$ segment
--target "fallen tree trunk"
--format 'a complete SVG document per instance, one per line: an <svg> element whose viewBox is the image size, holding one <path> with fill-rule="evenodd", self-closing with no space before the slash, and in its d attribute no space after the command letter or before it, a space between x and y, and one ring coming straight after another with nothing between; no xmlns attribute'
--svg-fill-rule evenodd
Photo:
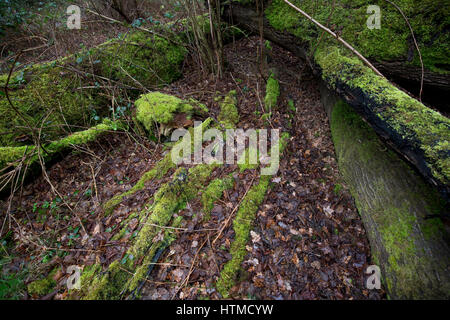
<svg viewBox="0 0 450 320"><path fill-rule="evenodd" d="M321 89L322 102L329 116L333 141L335 146L340 171L351 190L363 221L370 241L374 263L380 267L389 298L400 299L448 299L450 295L450 277L448 270L450 258L449 235L438 216L445 210L445 204L437 193L394 152L385 146L370 127L346 104L323 85Z"/></svg>
<svg viewBox="0 0 450 320"><path fill-rule="evenodd" d="M428 182L435 186L448 201L450 192L450 149L448 141L450 140L450 120L437 112L433 111L395 87L385 79L377 76L357 59L346 52L330 39L322 41L311 58L309 44L288 31L278 29L272 26L268 19L264 17L264 36L268 39L292 52L296 55L307 60L317 75L321 75L329 88L336 92L363 117L382 138L408 161L426 178ZM252 32L258 32L258 15L252 7L242 6L234 3L232 7L225 7L223 19L236 23L243 28ZM305 29L305 34L311 30Z"/></svg>
<svg viewBox="0 0 450 320"><path fill-rule="evenodd" d="M421 66L412 64L415 53L414 45L408 33L407 41L408 51L405 55L396 56L390 59L383 60L379 58L374 58L370 55L367 56L372 64L388 78L404 83L409 83L419 90L422 73ZM266 17L264 21L264 37L305 58L309 45L306 40L307 36L297 36L293 33L297 27L304 26L303 22L290 23L292 16L284 15L286 21L282 24L284 28L274 28L269 22L266 11ZM255 9L255 4L251 4L252 1L246 1L247 5L243 5L241 1L233 1L231 6L226 6L223 17L228 20L246 27L244 28L258 34L258 16ZM450 92L450 72L435 71L425 68L424 73L424 83L425 89L438 90L447 96ZM334 24L333 18L340 18L340 13L335 12L343 5L349 13L356 9L364 11L368 8L364 4L354 5L346 5L344 0L341 4L336 4L337 8L329 21ZM416 6L411 15L420 20L420 15L431 10L439 10L441 4L437 2L425 9ZM272 9L281 6L288 6L281 0L276 1L264 1L271 12L277 11L285 13L287 9ZM396 20L401 20L397 23L404 24L404 32L410 32L397 9L384 3L388 7L383 7L382 11L387 15L389 10L397 13ZM364 12L361 16L354 17L347 23L360 24L364 29L367 17ZM313 4L316 12L314 16L324 17L328 18L328 12L321 15L324 6L330 7L330 4ZM314 30L304 30L303 34L321 36ZM373 33L370 37L375 46L379 39ZM314 1L303 1L300 8L307 7ZM393 51L391 47L387 46L379 49L379 51ZM431 41L427 43L421 43L422 50L430 46ZM298 13L298 20L307 20ZM397 34L399 39L405 37L401 34ZM420 35L420 30L416 30L423 39L425 35ZM436 21L427 21L432 25ZM442 65L437 62L430 65ZM345 33L345 26L341 26ZM371 5L370 0L366 4ZM448 66L441 66L447 69ZM413 91L418 94L418 90ZM364 54L365 50L360 51Z"/></svg>

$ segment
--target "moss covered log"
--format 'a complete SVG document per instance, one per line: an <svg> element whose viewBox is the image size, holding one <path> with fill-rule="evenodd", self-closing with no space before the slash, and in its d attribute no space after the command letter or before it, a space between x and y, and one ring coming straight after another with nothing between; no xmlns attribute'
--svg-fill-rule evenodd
<svg viewBox="0 0 450 320"><path fill-rule="evenodd" d="M146 172L133 187L129 190L125 192L116 195L107 201L103 206L106 215L111 214L116 207L127 197L129 197L136 193L136 192L145 188L146 184L155 179L159 179L163 177L169 170L175 168L176 166L172 159L172 153L168 152L164 157L155 164L153 168ZM203 132L208 129L211 124L212 118L208 118L201 123ZM194 128L189 128L189 131L192 137ZM176 143L183 143L183 140ZM193 150L193 144L191 150L191 153Z"/></svg>
<svg viewBox="0 0 450 320"><path fill-rule="evenodd" d="M326 88L322 88L322 100L330 116L331 129L340 171L351 190L363 221L370 241L374 263L381 268L385 287L389 298L396 299L448 299L450 295L450 278L448 271L450 264L450 249L449 245L450 236L446 230L440 216L446 212L446 203L436 191L432 188L392 150L382 143L374 131L351 107L332 95Z"/></svg>
<svg viewBox="0 0 450 320"><path fill-rule="evenodd" d="M30 135L28 124L39 129L44 123L41 137L44 142L56 139L64 135L67 126L90 126L96 123L98 117L108 115L108 102L104 94L105 86L116 85L122 91L128 90L128 94L135 95L141 90L172 82L181 75L180 66L187 52L184 47L175 45L167 40L144 32L133 32L108 41L98 46L49 63L37 64L13 73L8 83L8 92L11 102L22 115L17 114L5 95L4 89L9 75L0 75L0 111L2 115L0 122L0 146L16 146L21 144L17 137L25 134ZM121 103L120 97L116 97L116 102Z"/></svg>
<svg viewBox="0 0 450 320"><path fill-rule="evenodd" d="M162 185L153 198L153 203L141 212L139 219L143 225L131 247L127 251L123 258L110 264L105 272L101 272L100 266L92 266L88 268L88 272L83 272L80 291L71 292L71 298L79 297L86 299L119 299L131 294L135 294L140 283L145 280L146 274L156 252L162 247L167 247L175 238L174 229L165 227L179 227L182 217L174 215L185 206L187 202L197 197L204 187L216 165L202 165L194 166L188 170L182 167L174 173L172 181ZM154 239L160 234L159 240Z"/></svg>
<svg viewBox="0 0 450 320"><path fill-rule="evenodd" d="M25 173L27 176L32 174L40 168L40 156L45 163L53 161L56 158L70 150L72 147L86 144L94 141L107 132L112 132L125 128L119 121L112 121L109 119L104 119L101 123L93 127L83 131L79 131L59 140L44 145L38 150L36 146L6 147L0 147L0 170L3 174L13 170L19 166L21 166L21 175L24 174L25 167L29 170Z"/></svg>
<svg viewBox="0 0 450 320"><path fill-rule="evenodd" d="M341 0L336 2L331 16L332 6L329 0L291 0L290 2L302 9L319 22L332 28L341 30L341 37L351 44L366 57L370 59L382 72L388 76L418 83L421 77L421 70L419 57L413 43L410 31L406 22L399 11L391 4L383 0L376 1L364 0ZM443 0L403 0L395 2L407 17L413 29L420 48L425 68L425 85L439 88L448 92L450 88L450 66L448 60L450 49L448 45L450 38L449 25L450 6ZM292 46L303 42L303 54L308 55L321 36L322 30L318 29L315 25L290 7L282 0L265 1L265 15L270 26L279 31L285 31L294 36ZM379 5L381 12L381 29L369 29L366 24L370 14L366 12L370 5ZM255 9L254 1L234 0L233 9L237 15L244 13L239 9L245 7ZM250 19L236 21L244 25L254 24Z"/></svg>
<svg viewBox="0 0 450 320"><path fill-rule="evenodd" d="M437 186L441 193L448 199L450 192L450 120L437 112L430 109L394 86L389 81L376 75L359 60L345 49L340 47L335 40L325 36L319 46L315 45L320 34L317 28L281 0L273 0L265 11L264 34L268 39L285 47L301 57L309 59L314 70L318 71L329 87L339 93L344 100L366 119L378 134L390 142L392 146L417 168L422 175L433 185ZM343 26L348 26L347 40L364 54L375 59L395 59L405 53L405 47L400 44L402 29L386 27L384 39L390 42L389 47L383 48L379 41L370 41L370 34L365 24L361 25L355 24L353 19L347 17L338 4L336 19L340 19ZM257 14L251 6L234 6L232 11L225 9L225 15L232 15L235 22L252 31L257 31ZM348 12L356 14L368 6L366 1L359 1L353 4L347 3ZM323 1L318 1L314 17L321 20L327 11ZM437 57L433 58L430 51L426 66L433 70L434 62L442 61ZM300 7L308 11L314 1L303 1ZM444 31L436 40L437 45L447 38ZM361 29L357 36L350 36L356 26ZM393 50L392 56L388 55L389 48L397 46L403 49ZM428 33L418 28L424 40ZM379 45L380 56L374 54ZM438 49L436 55L442 50ZM394 39L397 34L399 39ZM440 70L445 74L446 70ZM399 23L396 19L395 24Z"/></svg>

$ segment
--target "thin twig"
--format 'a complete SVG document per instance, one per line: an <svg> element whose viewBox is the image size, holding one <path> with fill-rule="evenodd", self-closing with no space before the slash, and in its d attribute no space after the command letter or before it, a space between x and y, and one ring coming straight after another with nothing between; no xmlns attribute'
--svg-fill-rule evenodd
<svg viewBox="0 0 450 320"><path fill-rule="evenodd" d="M416 49L418 53L421 65L421 80L419 96L419 101L422 101L422 97L424 78L424 66L420 49L416 40L414 32L411 25L410 24L408 19L399 6L389 0L384 0L394 6L401 14L406 22L410 30Z"/></svg>

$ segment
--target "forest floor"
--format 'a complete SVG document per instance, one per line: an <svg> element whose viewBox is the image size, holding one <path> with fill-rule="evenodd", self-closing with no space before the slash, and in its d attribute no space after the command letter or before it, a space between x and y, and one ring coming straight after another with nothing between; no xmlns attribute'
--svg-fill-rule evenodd
<svg viewBox="0 0 450 320"><path fill-rule="evenodd" d="M225 46L227 68L223 77L218 79L206 74L192 61L185 64L183 78L161 91L186 99L192 97L205 104L213 116L218 115L217 91L222 95L236 89L240 119L237 128L279 128L290 133L291 138L281 158L279 171L271 180L271 187L257 213L239 280L230 292L231 298L248 299L382 299L385 295L383 290L367 290L365 284L367 266L372 265L370 249L365 230L349 191L339 174L327 117L320 102L319 84L302 61L275 45L269 67L276 70L281 89L278 105L268 122L261 119L265 82L258 74L255 52L257 37L249 37ZM142 190L127 198L106 218L102 205L114 195L128 190L169 151L163 144L156 145L123 132L116 132L73 152L48 170L48 177L52 184L43 176L24 186L22 192L14 196L12 203L0 199L0 211L14 208L8 218L3 221L2 228L11 228L16 245L3 269L26 273L25 282L29 283L60 265L64 271L69 265L89 265L98 263L106 267L114 260L122 259L130 243L142 226L138 219L130 220L127 234L120 240L112 240L120 225L133 213L142 210L160 186L170 180L175 169L170 170L162 179L153 180ZM240 173L236 165L225 165L214 169L210 180L232 174L235 182L214 205L209 220L203 219L201 202L196 198L177 214L186 218L176 231L177 239L162 253L141 291L142 299L221 299L214 286L225 263L231 259L229 250L234 238L232 218L249 188L256 183L259 169L250 169ZM62 299L66 297L66 274L60 272L54 276L58 284L51 293L43 297L23 295L22 299Z"/></svg>

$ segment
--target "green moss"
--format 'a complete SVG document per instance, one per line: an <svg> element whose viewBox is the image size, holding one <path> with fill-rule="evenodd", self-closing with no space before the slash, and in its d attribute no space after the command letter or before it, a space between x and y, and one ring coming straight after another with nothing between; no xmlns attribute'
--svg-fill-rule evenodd
<svg viewBox="0 0 450 320"><path fill-rule="evenodd" d="M106 215L111 214L116 207L120 204L125 197L128 197L134 194L138 191L144 189L146 184L150 181L156 179L160 179L171 169L175 168L176 166L172 159L172 155L169 151L164 157L164 158L157 162L155 166L151 170L147 171L131 189L123 193L115 195L115 196L106 202L103 206ZM202 130L203 132L209 127L211 122L211 117L202 122ZM190 128L189 131L192 137L193 135L193 128ZM177 143L183 143L181 141Z"/></svg>
<svg viewBox="0 0 450 320"><path fill-rule="evenodd" d="M159 123L166 124L172 121L175 114L178 113L184 113L190 118L196 111L205 114L209 111L204 105L194 100L184 101L176 97L158 92L153 92L141 96L135 103L136 109L136 119L141 122L148 131L151 131L155 123Z"/></svg>
<svg viewBox="0 0 450 320"><path fill-rule="evenodd" d="M28 288L28 293L32 295L43 296L50 293L56 285L56 281L53 278L56 273L58 269L59 268L55 268L46 278L39 280L34 281L29 284L28 283L27 290Z"/></svg>
<svg viewBox="0 0 450 320"><path fill-rule="evenodd" d="M256 150L253 148L246 148L243 153L241 157L239 158L237 162L240 172L245 172L243 171L251 169L255 169L258 167L259 151L260 150ZM256 155L255 159L257 163L250 163L250 158L254 156L255 155Z"/></svg>
<svg viewBox="0 0 450 320"><path fill-rule="evenodd" d="M230 250L232 257L232 259L226 263L221 273L216 285L218 291L225 299L229 296L228 291L235 285L236 277L247 252L245 248L250 236L250 231L258 208L263 201L269 185L270 180L270 176L262 176L258 184L252 187L251 188L242 202L233 222L233 229L235 233L235 237Z"/></svg>
<svg viewBox="0 0 450 320"><path fill-rule="evenodd" d="M410 48L410 31L404 19L395 7L384 1L377 3L367 0L342 0L336 3L329 25L335 25L342 28L342 37L366 57L376 61L386 60L390 61L407 60ZM444 1L427 0L423 1L413 0L403 0L396 3L408 17L420 47L425 67L432 71L449 73L448 57L450 49L447 45L450 39L450 35L447 31L450 24L450 8ZM313 48L322 32L311 22L302 16L282 0L272 0L266 10L266 16L273 27L279 30L285 30L297 36ZM303 1L293 0L292 2L322 24L326 25L331 12L332 5L326 0L307 0ZM381 29L370 30L366 24L369 16L366 12L368 5L378 4L381 8ZM414 49L411 63L419 68L420 64L417 53Z"/></svg>
<svg viewBox="0 0 450 320"><path fill-rule="evenodd" d="M176 231L173 229L166 229L164 232L164 239L160 242L153 243L144 258L142 262L136 269L132 278L128 281L127 286L130 290L136 288L143 279L145 279L146 274L150 265L153 261L153 258L156 252L160 249L168 247L176 238ZM183 217L179 216L180 217L176 217L170 227L172 228L176 228L180 227Z"/></svg>
<svg viewBox="0 0 450 320"><path fill-rule="evenodd" d="M266 93L264 101L265 105L265 108L267 112L271 111L272 109L276 107L278 98L280 94L280 89L279 84L275 77L273 73L271 73L266 85Z"/></svg>
<svg viewBox="0 0 450 320"><path fill-rule="evenodd" d="M366 67L356 58L346 56L336 47L320 48L316 54L316 60L323 70L323 77L330 85L335 87L339 84L344 84L352 89L363 92L378 105L385 105L385 108L372 111L380 118L386 122L390 129L397 133L402 139L415 142L415 147L419 148L425 155L427 164L434 178L444 184L450 183L450 120L439 113L428 108L391 84L384 78L376 76L370 69ZM367 108L372 108L371 104L367 104Z"/></svg>
<svg viewBox="0 0 450 320"><path fill-rule="evenodd" d="M101 135L109 131L123 130L125 128L120 122L116 121L112 121L109 119L103 119L102 123L83 131L76 132L68 136L57 141L52 142L46 146L46 150L51 153L61 152L63 150L72 146L81 145L94 141Z"/></svg>
<svg viewBox="0 0 450 320"><path fill-rule="evenodd" d="M56 284L54 280L49 279L45 278L46 279L38 280L33 282L28 285L28 293L34 295L42 296L47 294L50 293L53 288Z"/></svg>
<svg viewBox="0 0 450 320"><path fill-rule="evenodd" d="M246 251L246 245L248 241L257 210L263 201L271 180L272 176L267 175L265 176L261 176L258 184L251 187L241 203L235 218L233 221L233 229L235 233L235 237L230 249L232 257L225 265L216 284L216 288L223 298L228 298L230 289L236 284L236 279L247 252ZM281 135L279 143L281 153L283 152L289 139L289 134L285 132Z"/></svg>
<svg viewBox="0 0 450 320"><path fill-rule="evenodd" d="M120 298L120 292L128 293L132 291L140 281L144 278L148 265L151 261L157 249L162 245L167 245L172 235L169 229L164 229L173 219L173 215L185 206L187 202L196 197L203 189L212 172L217 165L206 165L202 164L191 168L188 171L184 168L179 168L174 174L172 181L162 186L155 195L153 204L148 209L144 209L141 215L148 216L134 243L128 250L126 254L126 258L112 263L105 274L101 274L95 277L88 288L85 292L85 298L90 299L116 299ZM154 241L155 237L163 230L165 235L162 241ZM172 225L178 225L181 221L179 217L173 220ZM135 266L135 261L143 261L143 265Z"/></svg>
<svg viewBox="0 0 450 320"><path fill-rule="evenodd" d="M237 106L236 90L232 90L225 96L224 100L220 105L220 111L218 119L223 126L228 129L235 128L239 121L239 112Z"/></svg>
<svg viewBox="0 0 450 320"><path fill-rule="evenodd" d="M268 126L269 124L269 120L270 120L272 116L272 112L267 112L269 113L265 113L261 116L261 120L263 120L264 124L264 125Z"/></svg>
<svg viewBox="0 0 450 320"><path fill-rule="evenodd" d="M175 165L171 158L171 154L169 152L164 158L157 162L155 166L151 170L147 171L131 189L125 192L116 195L105 203L103 207L106 215L110 215L113 211L122 201L126 197L128 197L145 188L146 183L152 180L161 178L171 169L175 167Z"/></svg>
<svg viewBox="0 0 450 320"><path fill-rule="evenodd" d="M446 186L450 183L450 120L420 103L392 85L385 79L377 76L351 53L339 49L335 40L325 37L316 51L314 57L317 64L321 67L325 81L332 87L345 86L356 92L361 92L370 99L365 105L366 108L374 108L383 105L387 107L371 111L388 124L388 129L393 131L406 141L422 151L431 174L435 180ZM362 0L356 1L344 0L336 5L330 24L343 27L342 36L366 57L375 60L405 60L408 54L410 32L398 10L386 1L381 6L383 20L381 29L369 30L366 25L367 15L365 11L372 2ZM426 67L434 72L443 66L448 69L448 61L449 49L447 45L450 34L444 30L448 29L450 22L448 15L450 9L440 1L425 1L405 0L399 5L408 17L419 41ZM266 15L272 26L279 30L287 30L309 44L314 49L321 34L313 24L281 0L273 0L266 10ZM328 1L316 1L293 1L320 22L325 23L331 11ZM413 64L417 65L418 59L415 53Z"/></svg>
<svg viewBox="0 0 450 320"><path fill-rule="evenodd" d="M3 115L0 119L0 146L15 146L20 144L13 139L24 133L29 134L26 121L33 127L40 128L44 120L41 138L45 141L54 140L66 134L67 124L73 126L90 126L95 123L93 115L100 116L108 116L109 110L105 106L109 105L107 99L100 94L103 89L99 83L92 80L92 73L107 79L113 83L121 82L129 87L141 89L172 82L181 75L180 64L184 59L186 52L185 48L177 46L162 38L149 36L146 32L131 32L124 38L116 38L108 41L98 46L49 63L39 64L14 73L9 85L9 95L13 104L25 117L25 122L11 107L4 94L0 95L0 111ZM136 90L126 89L122 86L116 99L120 104L121 98L134 97ZM0 80L2 87L6 82L7 76L1 75ZM79 72L71 71L75 67Z"/></svg>
<svg viewBox="0 0 450 320"><path fill-rule="evenodd" d="M335 184L335 185L333 190L336 195L339 195L341 192L343 188L341 184Z"/></svg>
<svg viewBox="0 0 450 320"><path fill-rule="evenodd" d="M72 146L85 144L96 140L101 135L108 131L111 131L124 128L119 122L115 122L105 118L104 121L100 124L84 131L79 131L57 141L55 141L45 145L45 152L41 149L41 154L45 161L49 160L56 155L66 150ZM32 146L23 146L21 147L0 147L0 170L10 165L14 167L18 165L17 161L21 159L26 153L27 159L26 163L30 166L34 165L39 160L36 147Z"/></svg>
<svg viewBox="0 0 450 320"><path fill-rule="evenodd" d="M439 195L418 176L394 153L388 151L372 129L354 111L351 107L340 101L334 106L331 117L331 128L340 170L355 199L356 205L363 219L370 239L373 256L382 269L384 281L391 296L399 298L438 297L448 289L448 285L434 275L429 274L429 270L445 270L447 257L438 257L427 251L445 247L446 235L439 219L426 219L427 215L444 212L445 205ZM428 242L421 242L423 237ZM354 170L355 167L363 170Z"/></svg>
<svg viewBox="0 0 450 320"><path fill-rule="evenodd" d="M202 200L203 212L205 216L203 220L209 220L211 211L213 208L214 204L217 200L221 198L224 191L232 188L234 184L234 180L232 176L230 176L222 179L218 178L212 181L205 190L202 194Z"/></svg>

